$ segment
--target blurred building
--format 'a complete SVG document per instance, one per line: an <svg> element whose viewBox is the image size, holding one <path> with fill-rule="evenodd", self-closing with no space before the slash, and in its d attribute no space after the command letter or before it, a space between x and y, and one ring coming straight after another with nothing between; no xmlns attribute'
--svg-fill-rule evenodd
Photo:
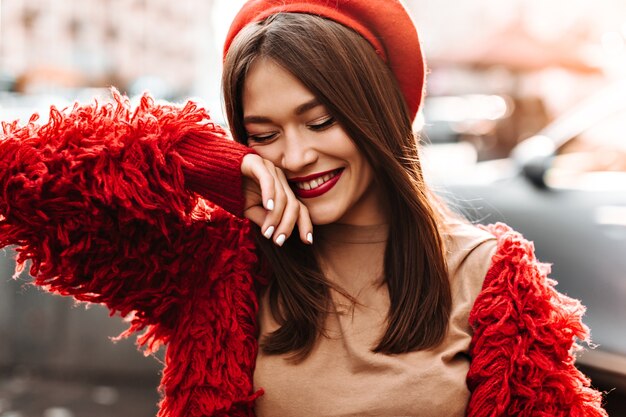
<svg viewBox="0 0 626 417"><path fill-rule="evenodd" d="M211 18L215 0L188 0L175 2L168 0L85 0L77 1L39 0L0 0L0 71L15 77L17 89L33 92L59 87L104 86L113 84L123 88L137 82L142 83L153 89L165 89L178 95L192 92L212 71L208 56L216 56L212 33Z"/></svg>
<svg viewBox="0 0 626 417"><path fill-rule="evenodd" d="M154 90L169 89L177 95L197 95L213 100L218 96L221 48L228 25L244 0L0 0L0 75L7 74L19 80L18 87L38 91L52 86L105 86L114 84L122 88L133 84ZM626 71L626 3L621 0L600 0L593 2L582 0L555 0L548 3L538 0L513 0L506 2L491 0L477 0L470 2L455 0L404 0L418 25L425 52L432 68L436 71L438 62L474 59L483 61L495 51L518 49L501 33L509 33L512 24L520 28L523 36L537 40L536 45L541 48L551 45L556 55L584 61L585 65L601 67L607 75L618 76ZM484 89L484 83L463 81L462 85L475 85L474 89ZM445 85L457 89L471 89L446 80ZM429 85L437 89L439 85L434 78ZM529 61L541 62L537 57L529 57ZM506 67L507 61L495 63ZM492 48L483 48L487 42Z"/></svg>

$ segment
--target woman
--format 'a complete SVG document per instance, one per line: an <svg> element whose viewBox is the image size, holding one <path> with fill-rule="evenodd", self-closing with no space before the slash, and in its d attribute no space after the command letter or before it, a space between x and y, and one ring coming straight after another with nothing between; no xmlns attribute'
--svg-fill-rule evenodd
<svg viewBox="0 0 626 417"><path fill-rule="evenodd" d="M574 337L587 338L579 303L554 291L545 267L536 262L530 244L502 224L482 230L462 222L446 211L424 184L411 124L421 102L424 68L416 32L402 5L395 1L256 1L247 2L234 21L225 48L224 92L229 122L236 144L218 127L206 121L208 115L190 102L183 108L155 104L146 96L134 114L119 95L115 105L77 106L65 114L53 109L48 125L5 125L0 150L0 245L17 245L19 264L31 258L34 281L50 291L105 305L132 320L128 333L145 330L139 341L151 350L167 343L160 416L417 415L426 416L604 416L600 396L573 364Z"/></svg>

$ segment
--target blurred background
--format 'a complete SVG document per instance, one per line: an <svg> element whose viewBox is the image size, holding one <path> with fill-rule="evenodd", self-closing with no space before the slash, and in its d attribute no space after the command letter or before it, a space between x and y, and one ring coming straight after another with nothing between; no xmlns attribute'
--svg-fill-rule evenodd
<svg viewBox="0 0 626 417"><path fill-rule="evenodd" d="M610 416L626 416L626 177L626 3L622 0L472 0L406 0L420 33L429 68L428 97L415 125L424 143L422 159L427 179L452 205L476 222L505 221L535 242L539 259L552 264L559 291L583 300L588 308L586 319L598 348L579 353L579 365L592 379L593 384L606 392ZM243 0L0 0L0 121L26 120L36 111L45 118L51 103L63 108L78 100L107 99L111 85L134 98L148 90L157 98L180 102L192 97L209 108L214 119L223 123L220 88L221 48L229 23ZM28 285L27 275L15 277L10 250L0 255L0 417L155 416L160 359L141 355L129 339L113 344L110 339L125 329L124 323L97 306L75 305L71 300L46 295Z"/></svg>

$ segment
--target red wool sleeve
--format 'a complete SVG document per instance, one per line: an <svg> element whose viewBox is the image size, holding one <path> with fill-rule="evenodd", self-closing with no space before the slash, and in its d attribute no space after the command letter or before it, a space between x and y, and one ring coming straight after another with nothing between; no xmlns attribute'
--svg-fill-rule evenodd
<svg viewBox="0 0 626 417"><path fill-rule="evenodd" d="M190 102L184 106L158 105L146 95L134 111L127 100L116 94L114 103L76 106L63 112L52 108L49 121L40 125L34 115L26 126L3 122L0 138L0 247L14 245L19 269L29 261L33 282L51 292L105 305L112 311L128 318L131 326L124 335L143 330L138 342L150 352L167 343L160 391L163 396L158 414L162 417L197 417L213 415L253 416L252 403L262 392L253 390L252 377L257 350L255 267L258 260L248 221L235 217L197 194L211 198L236 215L242 208L240 162L248 150L227 139L224 131L210 121L206 112Z"/></svg>
<svg viewBox="0 0 626 417"><path fill-rule="evenodd" d="M242 216L243 204L241 162L244 156L253 152L252 149L228 139L225 132L215 126L208 132L198 130L189 132L176 144L176 149L183 159L189 163L183 167L185 183L189 189L198 193L236 216Z"/></svg>
<svg viewBox="0 0 626 417"><path fill-rule="evenodd" d="M142 342L157 345L168 341L171 329L177 324L181 307L199 286L206 285L207 271L219 269L234 234L238 236L246 221L232 216L191 191L199 192L224 204L224 208L236 214L242 210L240 163L247 149L227 139L224 130L211 122L206 111L189 102L184 106L158 104L145 95L136 110L131 110L129 100L114 92L114 102L105 104L77 105L62 112L52 107L49 122L40 125L35 114L25 126L3 122L0 138L0 247L11 245L16 247L18 270L30 260L30 273L36 284L56 293L72 296L79 300L106 304L114 312L132 318L130 331L147 330Z"/></svg>
<svg viewBox="0 0 626 417"><path fill-rule="evenodd" d="M476 301L470 315L470 324L475 331L470 348L471 362L467 380L471 395L467 413L468 417L516 416L521 417L608 417L601 405L603 395L590 387L590 381L575 366L575 351L580 348L574 340L588 341L589 332L581 320L584 310L580 302L557 292L554 288L555 282L547 278L549 266L538 262L534 255L532 244L502 223L486 227L498 240L498 248L486 277L483 288Z"/></svg>

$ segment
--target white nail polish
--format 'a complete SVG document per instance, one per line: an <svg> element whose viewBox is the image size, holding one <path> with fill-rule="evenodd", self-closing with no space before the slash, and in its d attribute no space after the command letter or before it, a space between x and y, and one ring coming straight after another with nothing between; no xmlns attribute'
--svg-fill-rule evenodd
<svg viewBox="0 0 626 417"><path fill-rule="evenodd" d="M276 240L276 244L279 246L282 246L284 243L286 239L286 236L283 234L282 234L278 236Z"/></svg>
<svg viewBox="0 0 626 417"><path fill-rule="evenodd" d="M274 209L274 204L273 199L268 199L266 205L267 210L271 211L272 210Z"/></svg>
<svg viewBox="0 0 626 417"><path fill-rule="evenodd" d="M264 233L264 237L267 237L265 238L269 239L271 238L273 234L275 229L274 226L270 226Z"/></svg>
<svg viewBox="0 0 626 417"><path fill-rule="evenodd" d="M312 244L313 242L313 237L312 233L308 233L306 238L309 243Z"/></svg>

